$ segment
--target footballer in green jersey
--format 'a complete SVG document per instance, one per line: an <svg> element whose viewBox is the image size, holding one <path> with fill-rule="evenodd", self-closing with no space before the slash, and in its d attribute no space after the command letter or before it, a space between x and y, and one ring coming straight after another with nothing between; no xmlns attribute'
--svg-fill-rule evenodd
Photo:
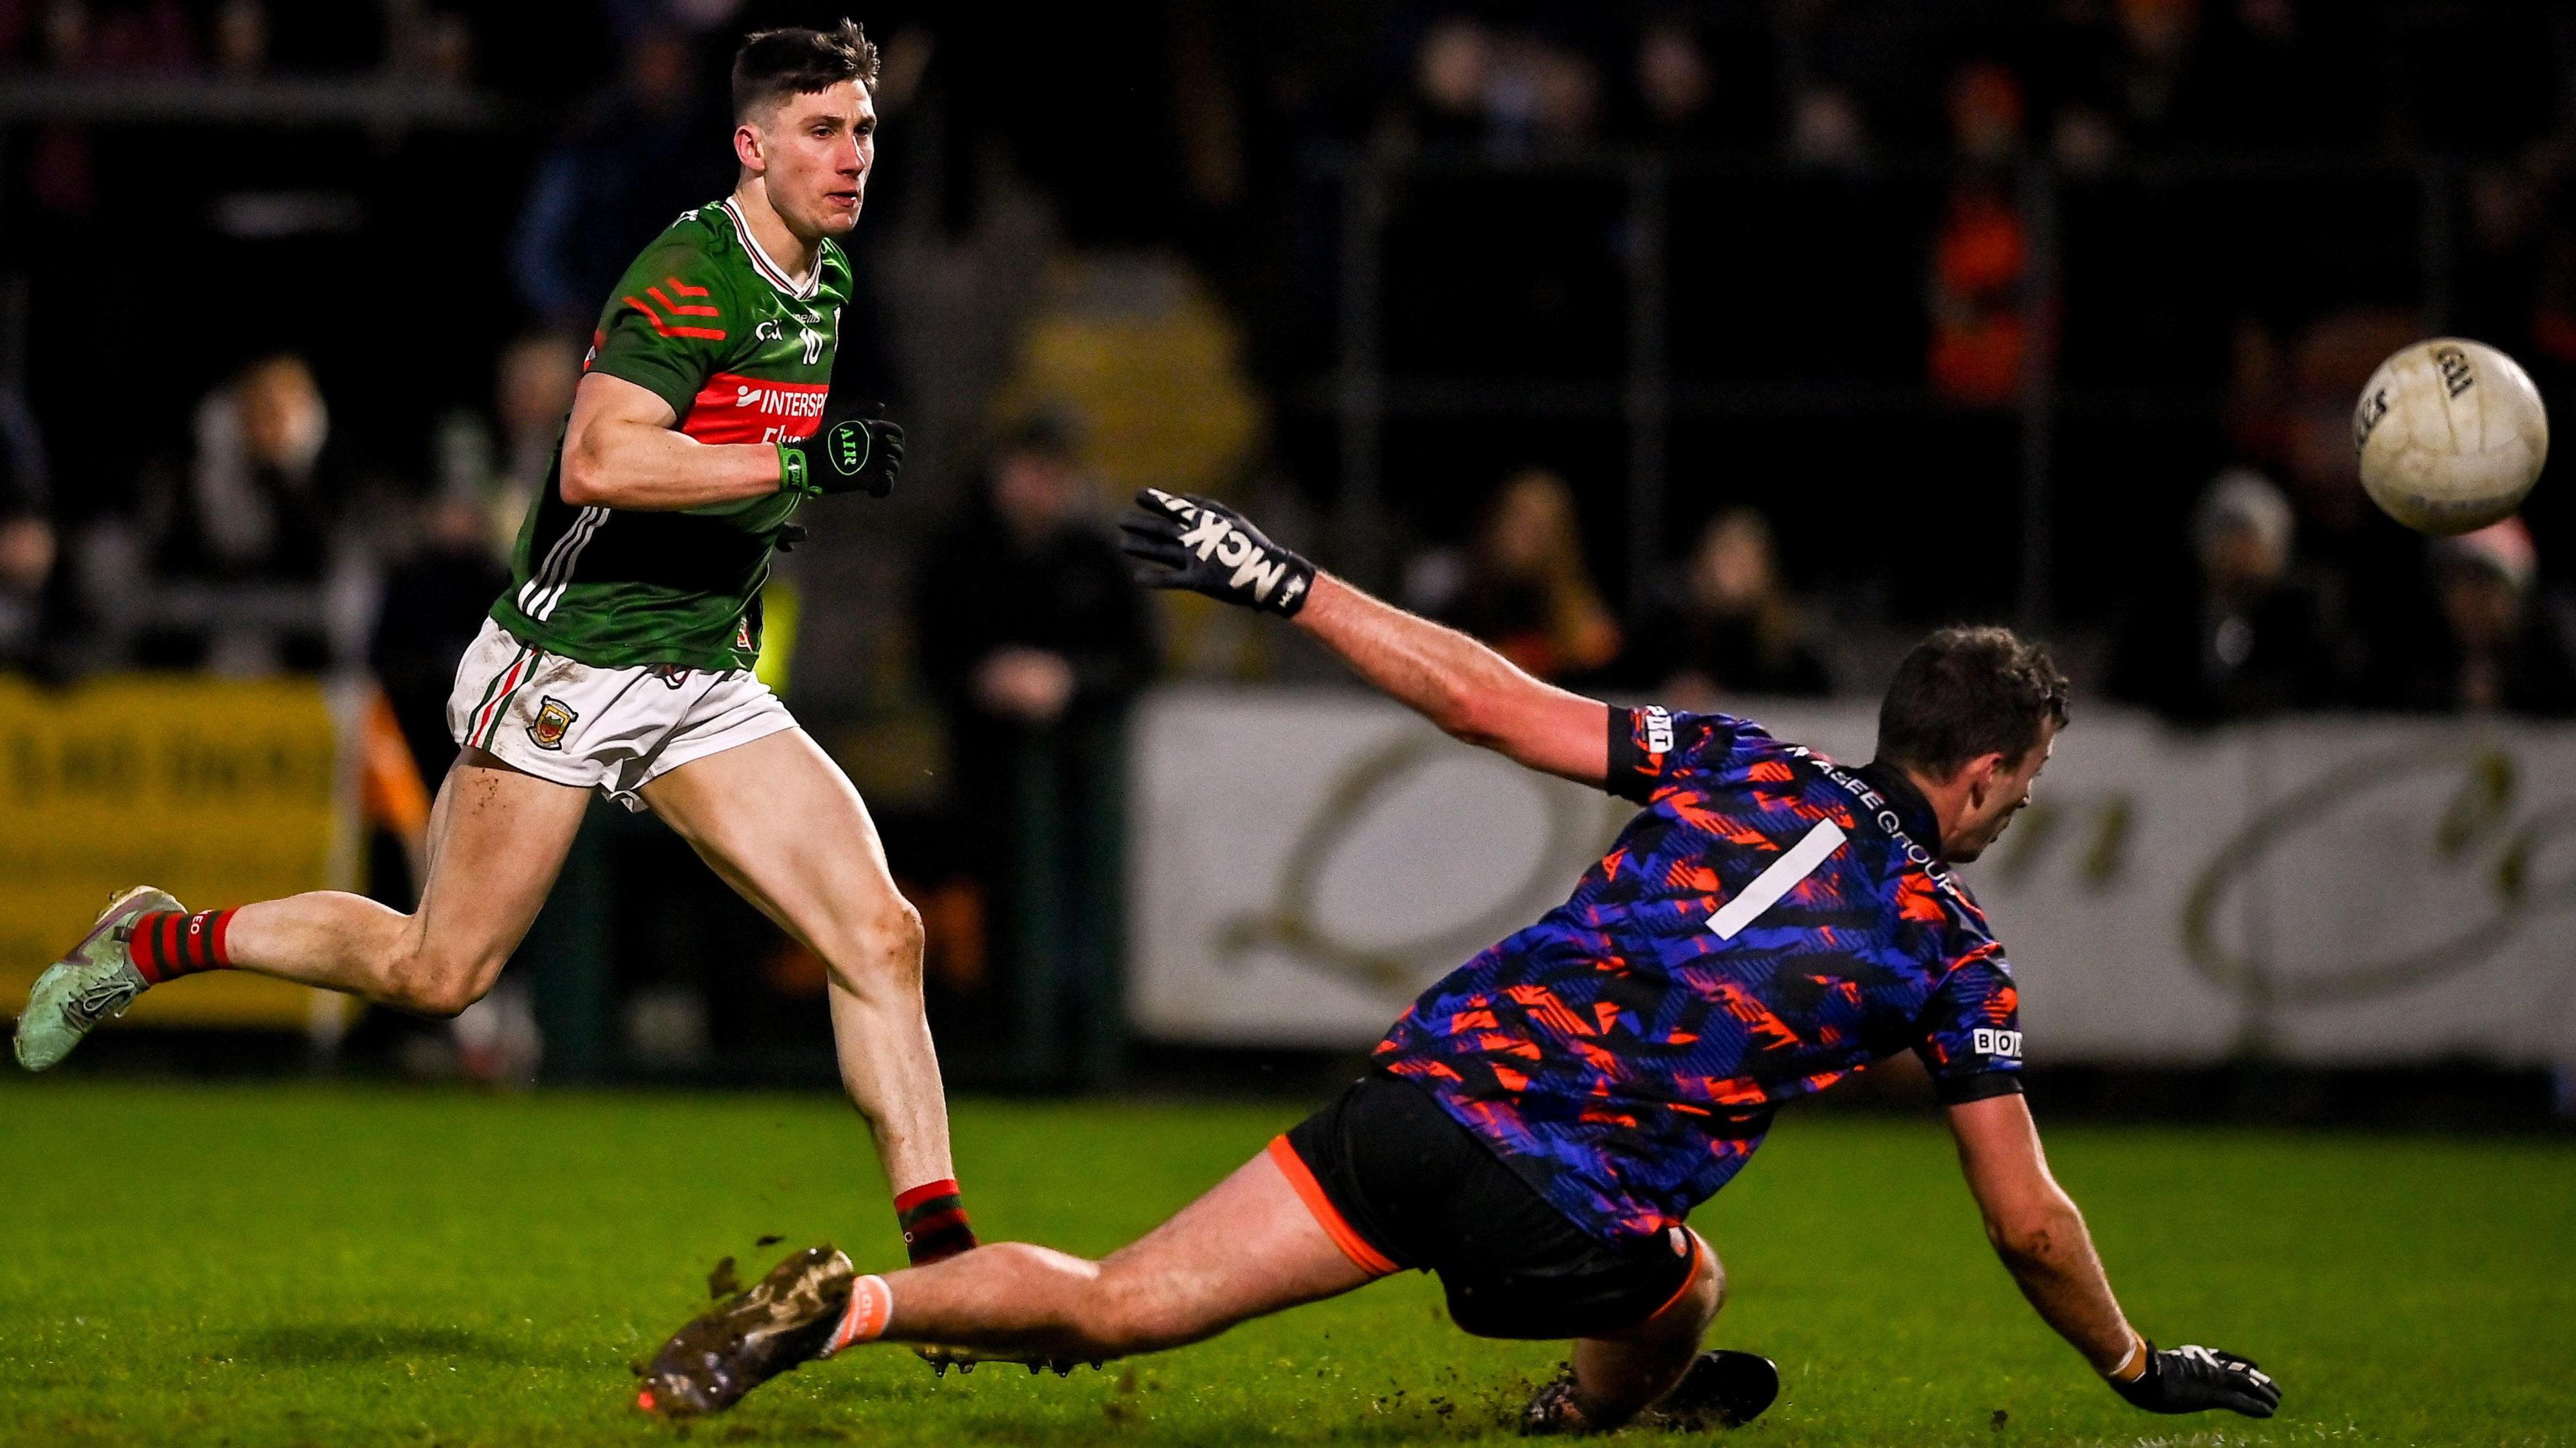
<svg viewBox="0 0 2576 1448"><path fill-rule="evenodd" d="M768 255L731 197L686 213L647 248L621 278L602 311L583 369L643 387L670 407L678 432L705 444L791 443L813 434L823 417L851 268L836 242L825 236L809 271L797 278ZM773 546L804 498L796 490L666 512L636 512L564 501L560 457L516 539L513 587L494 604L492 618L521 640L593 665L677 665L705 669L749 667L760 640L759 596Z"/></svg>
<svg viewBox="0 0 2576 1448"><path fill-rule="evenodd" d="M245 969L427 1015L456 1015L486 994L544 901L596 789L661 816L735 888L823 957L842 1079L872 1131L911 1250L928 1260L975 1245L954 1180L941 1078L923 1013L920 916L897 890L868 812L846 777L749 669L759 642L758 598L774 546L797 507L820 494L888 491L901 464L900 430L830 396L827 385L851 273L836 241L857 224L875 154L877 51L854 23L763 31L745 39L733 65L737 188L654 237L606 303L549 483L519 536L514 579L461 664L448 716L462 748L431 813L422 901L409 915L349 893L318 892L194 913L150 886L126 891L36 984L14 1034L19 1064L43 1071L149 987L194 971Z"/></svg>

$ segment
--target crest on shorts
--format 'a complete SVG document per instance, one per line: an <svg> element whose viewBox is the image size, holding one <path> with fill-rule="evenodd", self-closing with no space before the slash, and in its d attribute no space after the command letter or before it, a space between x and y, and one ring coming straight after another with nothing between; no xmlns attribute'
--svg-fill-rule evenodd
<svg viewBox="0 0 2576 1448"><path fill-rule="evenodd" d="M578 719L578 714L561 700L548 696L543 698L535 718L528 727L529 737L538 748L560 751L567 729Z"/></svg>

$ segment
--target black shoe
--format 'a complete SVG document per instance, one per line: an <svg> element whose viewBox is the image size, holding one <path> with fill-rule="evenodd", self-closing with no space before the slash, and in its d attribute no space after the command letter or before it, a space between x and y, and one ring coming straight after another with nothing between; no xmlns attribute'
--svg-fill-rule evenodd
<svg viewBox="0 0 2576 1448"><path fill-rule="evenodd" d="M1700 1431L1710 1427L1738 1428L1753 1421L1777 1399L1781 1380L1773 1361L1747 1352L1718 1350L1704 1353L1695 1360L1679 1384L1638 1418L1640 1423L1681 1431Z"/></svg>
<svg viewBox="0 0 2576 1448"><path fill-rule="evenodd" d="M848 1305L857 1274L847 1256L825 1243L788 1256L750 1289L735 1294L676 1332L654 1357L636 1401L643 1410L675 1418L714 1413L730 1407L755 1386L822 1354Z"/></svg>

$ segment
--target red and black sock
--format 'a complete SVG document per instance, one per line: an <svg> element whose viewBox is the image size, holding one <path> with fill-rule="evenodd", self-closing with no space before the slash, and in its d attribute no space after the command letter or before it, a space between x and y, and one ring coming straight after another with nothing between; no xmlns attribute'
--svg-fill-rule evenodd
<svg viewBox="0 0 2576 1448"><path fill-rule="evenodd" d="M132 923L128 943L129 958L148 984L155 985L179 976L232 967L225 938L234 909L193 912L155 912L138 915Z"/></svg>
<svg viewBox="0 0 2576 1448"><path fill-rule="evenodd" d="M954 1179L941 1179L911 1188L897 1195L894 1202L911 1264L922 1265L966 1252L979 1245L962 1204L958 1185Z"/></svg>

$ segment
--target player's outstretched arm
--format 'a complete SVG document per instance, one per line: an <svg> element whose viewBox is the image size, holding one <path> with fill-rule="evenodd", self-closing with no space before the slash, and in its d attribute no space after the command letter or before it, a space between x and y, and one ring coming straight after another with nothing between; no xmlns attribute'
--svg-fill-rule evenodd
<svg viewBox="0 0 2576 1448"><path fill-rule="evenodd" d="M882 497L890 488L902 461L901 429L893 424L848 416L838 407L827 411L815 436L799 443L705 444L674 429L676 416L670 404L648 388L596 371L581 379L564 438L560 488L567 504L644 511L667 511L760 498L784 490L817 493L863 490Z"/></svg>
<svg viewBox="0 0 2576 1448"><path fill-rule="evenodd" d="M1529 767L1599 787L1608 773L1608 706L1541 682L1467 635L1405 612L1314 568L1307 560L1273 543L1238 512L1210 499L1144 489L1122 522L1122 546L1135 562L1138 581L1150 587L1191 589L1230 603L1280 614L1334 651L1372 686L1419 712L1454 737L1503 754Z"/></svg>
<svg viewBox="0 0 2576 1448"><path fill-rule="evenodd" d="M2078 1350L2120 1395L2139 1408L2170 1414L2225 1408L2253 1417L2271 1417L2281 1397L2277 1386L2248 1359L2195 1345L2159 1352L2130 1325L2121 1311L2077 1206L2051 1176L2024 1096L2010 1093L1953 1106L1948 1113L1967 1181L1983 1213L1987 1236L2024 1294L2046 1322Z"/></svg>

